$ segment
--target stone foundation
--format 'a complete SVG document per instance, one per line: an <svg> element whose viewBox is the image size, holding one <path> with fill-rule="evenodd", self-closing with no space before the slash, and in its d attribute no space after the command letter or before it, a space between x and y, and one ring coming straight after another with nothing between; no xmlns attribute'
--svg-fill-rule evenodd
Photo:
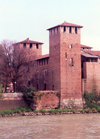
<svg viewBox="0 0 100 139"><path fill-rule="evenodd" d="M60 108L62 109L68 107L66 108L70 108L70 109L75 107L81 109L83 108L83 103L81 98L79 99L75 99L72 98L68 99L62 99L60 102Z"/></svg>

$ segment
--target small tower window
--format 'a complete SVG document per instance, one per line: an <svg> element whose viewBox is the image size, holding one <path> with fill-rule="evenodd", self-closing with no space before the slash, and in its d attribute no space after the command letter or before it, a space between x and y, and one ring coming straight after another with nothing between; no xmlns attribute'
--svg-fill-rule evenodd
<svg viewBox="0 0 100 139"><path fill-rule="evenodd" d="M36 45L36 49L40 48L39 47L37 43Z"/></svg>
<svg viewBox="0 0 100 139"><path fill-rule="evenodd" d="M69 32L70 34L72 30L70 26L69 28Z"/></svg>
<svg viewBox="0 0 100 139"><path fill-rule="evenodd" d="M63 31L65 34L66 30L66 26L63 27Z"/></svg>
<svg viewBox="0 0 100 139"><path fill-rule="evenodd" d="M57 34L58 32L58 26L57 28Z"/></svg>
<svg viewBox="0 0 100 139"><path fill-rule="evenodd" d="M71 45L70 43L69 48L72 48L72 44Z"/></svg>
<svg viewBox="0 0 100 139"><path fill-rule="evenodd" d="M55 33L55 27L54 29L54 35Z"/></svg>
<svg viewBox="0 0 100 139"><path fill-rule="evenodd" d="M70 65L73 66L73 58L70 58Z"/></svg>
<svg viewBox="0 0 100 139"><path fill-rule="evenodd" d="M75 27L75 34L77 34L77 27Z"/></svg>
<svg viewBox="0 0 100 139"><path fill-rule="evenodd" d="M26 43L25 44L24 42L23 47L26 48Z"/></svg>
<svg viewBox="0 0 100 139"><path fill-rule="evenodd" d="M51 31L51 36L52 34L52 29Z"/></svg>
<svg viewBox="0 0 100 139"><path fill-rule="evenodd" d="M30 44L30 48L32 48L32 44Z"/></svg>

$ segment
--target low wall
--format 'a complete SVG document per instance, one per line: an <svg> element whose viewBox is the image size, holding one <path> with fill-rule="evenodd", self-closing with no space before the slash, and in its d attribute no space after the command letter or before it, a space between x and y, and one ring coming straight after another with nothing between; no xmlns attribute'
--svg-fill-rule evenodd
<svg viewBox="0 0 100 139"><path fill-rule="evenodd" d="M35 99L35 104L33 100L33 103L31 103L31 108L34 109L38 110L41 109L54 109L59 107L59 96L58 92L54 91L38 91L40 92L35 92L36 96ZM23 98L23 94L21 93L4 93L1 95L3 95L1 99L0 100L0 110L5 110L10 109L17 108L21 106L26 107L24 106L28 106L27 105L24 100Z"/></svg>
<svg viewBox="0 0 100 139"><path fill-rule="evenodd" d="M50 91L43 91L35 92L35 96L32 103L31 102L31 107L34 111L34 109L38 110L42 109L46 110L50 109L61 108L63 109L65 107L73 107L78 106L76 107L81 108L83 107L82 100L83 99L66 99L60 100L60 94L56 91L48 90ZM27 105L24 100L23 98L23 94L21 93L3 93L3 96L1 100L0 98L0 110L5 110L10 109L17 108L21 106L26 107L24 106L28 106Z"/></svg>
<svg viewBox="0 0 100 139"><path fill-rule="evenodd" d="M5 110L10 109L17 108L21 106L23 107L27 106L27 105L23 99L23 94L21 93L4 93L3 92L2 97L0 100L0 110Z"/></svg>
<svg viewBox="0 0 100 139"><path fill-rule="evenodd" d="M48 90L50 91L42 91L36 92L36 100L34 104L34 101L31 105L31 108L34 109L38 110L43 109L47 110L48 109L52 109L59 108L59 102L60 104L59 99L59 93L56 91L52 91Z"/></svg>

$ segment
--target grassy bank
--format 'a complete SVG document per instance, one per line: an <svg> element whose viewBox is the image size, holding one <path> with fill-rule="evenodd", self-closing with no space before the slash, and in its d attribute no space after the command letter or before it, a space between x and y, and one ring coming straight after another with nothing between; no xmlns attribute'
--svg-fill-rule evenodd
<svg viewBox="0 0 100 139"><path fill-rule="evenodd" d="M4 110L0 111L0 115L3 116L9 114L22 113L29 112L33 111L29 108L25 107L19 107L19 108L7 110Z"/></svg>
<svg viewBox="0 0 100 139"><path fill-rule="evenodd" d="M13 116L27 116L40 115L44 115L59 114L72 114L87 113L100 113L100 106L96 107L98 108L88 108L90 107L86 108L81 109L83 110L75 109L58 109L44 110L43 109L39 110L32 111L30 108L22 107L15 109L8 110L4 110L0 111L0 115L1 117L5 117L6 115L6 117Z"/></svg>

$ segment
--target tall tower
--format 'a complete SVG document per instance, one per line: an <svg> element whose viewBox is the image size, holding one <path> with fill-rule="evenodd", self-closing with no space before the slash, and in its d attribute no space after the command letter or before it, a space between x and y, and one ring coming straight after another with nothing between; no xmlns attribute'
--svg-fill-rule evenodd
<svg viewBox="0 0 100 139"><path fill-rule="evenodd" d="M48 29L49 31L49 48L50 58L49 56L50 71L51 69L54 75L51 75L50 80L50 86L55 88L53 89L56 90L60 91L61 95L61 99L60 104L61 102L61 107L65 107L71 105L82 107L82 103L81 84L81 60L80 41L80 30L82 27L82 26L70 23L65 22L63 23L58 25L50 28ZM52 89L51 87L50 89Z"/></svg>

